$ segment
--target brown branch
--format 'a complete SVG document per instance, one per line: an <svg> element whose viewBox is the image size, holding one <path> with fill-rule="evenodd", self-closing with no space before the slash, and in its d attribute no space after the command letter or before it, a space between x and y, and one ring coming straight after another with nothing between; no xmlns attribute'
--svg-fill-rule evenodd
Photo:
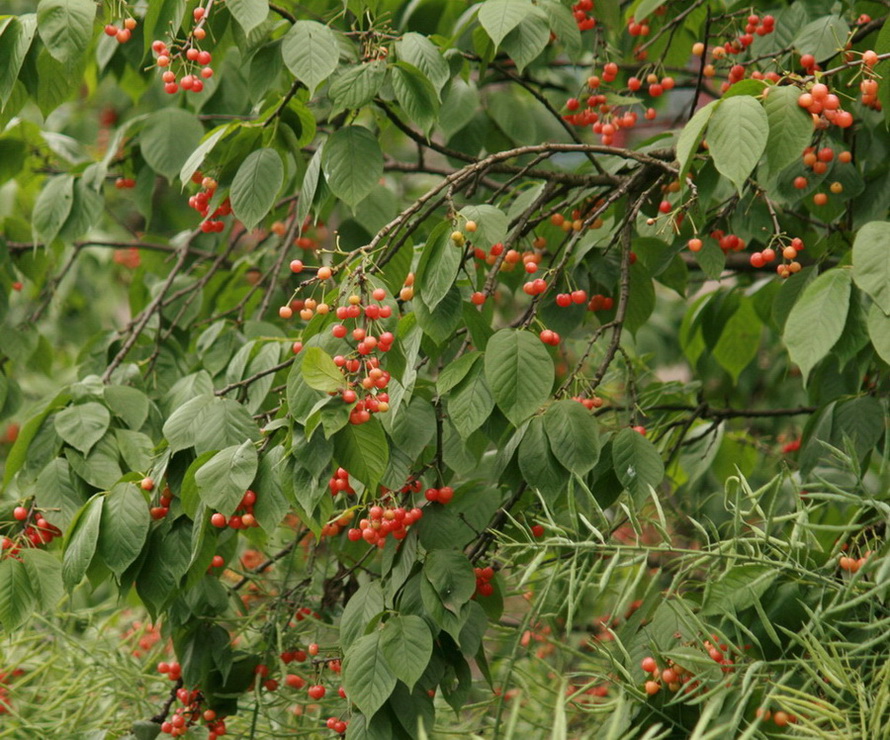
<svg viewBox="0 0 890 740"><path fill-rule="evenodd" d="M91 246L106 248L135 248L139 250L157 251L173 254L178 254L180 248L168 244L136 241L108 240L84 240L73 242L73 246L78 249ZM45 248L49 245L42 243L29 243L9 241L5 243L10 253L14 254L27 252L37 248ZM212 259L216 257L214 253L189 247L188 254L205 259Z"/></svg>
<svg viewBox="0 0 890 740"><path fill-rule="evenodd" d="M266 376L276 373L280 370L284 369L293 364L295 358L291 357L272 367L258 372L251 376L242 380L228 384L222 388L215 391L215 395L222 396L237 388L247 386Z"/></svg>
<svg viewBox="0 0 890 740"><path fill-rule="evenodd" d="M473 545L467 555L469 560L474 563L479 561L484 555L488 548L494 540L496 532L504 526L508 520L508 515L513 506L517 503L528 488L528 483L522 482L510 498L493 516L485 530L476 538Z"/></svg>
<svg viewBox="0 0 890 740"><path fill-rule="evenodd" d="M178 254L177 260L156 296L128 326L122 333L128 335L123 345L106 369L101 378L103 383L108 384L114 371L121 364L138 339L153 314L159 309L167 291L184 265L189 252L189 247L192 241L201 233L200 229L195 229L177 250Z"/></svg>

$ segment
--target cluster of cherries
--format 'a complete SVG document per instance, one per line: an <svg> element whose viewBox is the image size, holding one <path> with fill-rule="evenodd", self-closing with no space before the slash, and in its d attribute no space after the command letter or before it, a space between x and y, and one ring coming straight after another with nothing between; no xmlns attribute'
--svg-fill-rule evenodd
<svg viewBox="0 0 890 740"><path fill-rule="evenodd" d="M158 505L150 508L151 519L160 520L166 517L169 512L169 508L172 501L172 493L169 486L165 486L158 500ZM150 492L154 490L155 486L155 481L150 477L145 477L140 483L140 487L145 491Z"/></svg>
<svg viewBox="0 0 890 740"><path fill-rule="evenodd" d="M180 89L197 93L203 92L204 81L212 77L214 72L210 65L212 58L211 52L198 48L197 44L207 36L203 26L206 20L206 9L200 6L193 9L193 16L196 26L191 30L190 38L177 48L171 49L165 41L154 40L151 47L156 56L155 63L161 73L165 91L169 94L176 94ZM175 63L179 68L180 76L171 68Z"/></svg>
<svg viewBox="0 0 890 740"><path fill-rule="evenodd" d="M755 712L755 717L764 722L772 721L777 727L784 727L790 724L794 724L798 721L796 716L787 712L780 710L774 712L765 708L759 707Z"/></svg>
<svg viewBox="0 0 890 740"><path fill-rule="evenodd" d="M856 558L850 557L846 555L841 555L838 560L838 564L841 569L852 574L854 574L860 570L863 565L865 565L872 552L868 550L862 557Z"/></svg>
<svg viewBox="0 0 890 740"><path fill-rule="evenodd" d="M107 24L104 28L104 32L107 36L115 38L121 44L128 42L132 36L132 32L138 24L135 18L131 17L126 17L122 22L120 26L113 24Z"/></svg>
<svg viewBox="0 0 890 740"><path fill-rule="evenodd" d="M11 708L7 686L11 678L15 678L24 674L24 669L17 668L10 671L0 671L0 715L6 714L10 712Z"/></svg>
<svg viewBox="0 0 890 740"><path fill-rule="evenodd" d="M644 689L648 695L658 694L664 684L672 692L678 692L682 687L686 693L691 693L700 687L700 681L696 680L691 672L669 659L664 668L660 669L655 658L647 655L641 662L641 666L644 672L651 675L650 679L645 682ZM737 653L733 656L733 648L727 644L720 641L718 635L711 635L711 639L702 641L702 647L712 661L720 665L723 673L732 673L735 669L735 661L741 656Z"/></svg>
<svg viewBox="0 0 890 740"><path fill-rule="evenodd" d="M176 697L181 705L175 709L173 715L161 723L161 733L176 737L186 735L190 728L202 723L208 732L206 740L215 740L227 734L227 730L224 717L218 715L216 711L210 708L202 708L203 702L203 695L198 689L179 688L176 692ZM167 664L161 663L158 667L159 672L166 673L169 678L172 671L160 670L165 666L171 667Z"/></svg>
<svg viewBox="0 0 890 740"><path fill-rule="evenodd" d="M199 192L189 197L188 205L202 216L203 220L200 226L202 232L207 233L222 232L226 226L220 217L231 214L232 210L228 196L211 214L210 209L210 203L218 186L217 182L214 178L203 175L199 170L192 174L192 182L201 186Z"/></svg>
<svg viewBox="0 0 890 740"><path fill-rule="evenodd" d="M389 395L385 391L391 379L390 374L380 366L380 359L374 352L388 353L396 339L390 330L377 333L376 322L392 317L392 306L379 303L386 298L386 292L382 287L371 291L371 298L375 301L363 305L360 295L350 295L345 305L338 306L334 312L340 322L355 321L356 325L351 328L345 323L335 324L331 329L332 336L342 339L350 338L356 342L354 354L334 356L333 362L344 373L344 387L340 395L345 403L354 405L349 414L349 422L356 425L368 422L373 414L389 411ZM295 300L279 309L279 315L286 319L291 317L295 307L299 307L300 317L307 321L317 314L327 315L332 310L329 305L310 298L303 300ZM316 276L323 281L332 275L331 267L319 267ZM291 271L300 272L303 268L302 261L294 260L291 264ZM293 348L296 353L302 349L302 343L296 342ZM364 391L364 396L359 398L359 391ZM357 325L360 318L364 326Z"/></svg>
<svg viewBox="0 0 890 740"><path fill-rule="evenodd" d="M569 98L566 103L568 113L562 116L566 122L575 126L590 126L592 131L599 136L603 146L611 146L614 142L614 137L619 130L633 128L638 123L639 115L635 110L623 110L619 107L608 103L607 95L599 91L603 82L610 83L614 81L619 69L617 63L609 62L604 67L602 75L591 75L587 81L588 93L586 99L586 108L581 111L581 101L576 97ZM675 80L670 77L659 78L652 73L646 77L649 94L654 97L658 97L675 86ZM628 89L632 92L639 90L643 83L638 77L631 77L628 81ZM645 120L654 120L657 114L654 108L649 107L644 113Z"/></svg>
<svg viewBox="0 0 890 740"><path fill-rule="evenodd" d="M211 515L210 521L213 526L218 528L245 529L253 527L258 527L259 523L254 515L254 508L257 498L257 494L251 490L247 490L243 496L234 514L228 518L220 512L216 512Z"/></svg>
<svg viewBox="0 0 890 740"><path fill-rule="evenodd" d="M448 486L443 486L438 488L431 487L426 489L424 493L425 499L430 502L436 502L445 505L451 502L454 495L454 491L452 487Z"/></svg>
<svg viewBox="0 0 890 740"><path fill-rule="evenodd" d="M571 399L581 404L590 411L596 408L600 408L603 404L603 399L596 396L591 397L573 396Z"/></svg>
<svg viewBox="0 0 890 740"><path fill-rule="evenodd" d="M3 536L0 540L0 556L17 558L22 547L31 548L39 548L49 544L55 539L63 535L60 529L46 520L41 512L23 506L16 506L13 511L13 519L23 525L19 533L13 537Z"/></svg>
<svg viewBox="0 0 890 740"><path fill-rule="evenodd" d="M491 566L485 567L475 567L474 571L476 582L475 595L486 597L494 594L494 586L489 582L494 578L495 572Z"/></svg>
<svg viewBox="0 0 890 740"><path fill-rule="evenodd" d="M350 528L347 532L347 536L350 541L356 542L362 539L369 544L378 546L382 548L385 544L387 537L391 536L398 541L406 537L411 526L423 516L423 510L416 507L409 509L399 506L390 506L372 505L368 511L368 517L360 520L358 528Z"/></svg>
<svg viewBox="0 0 890 740"><path fill-rule="evenodd" d="M572 10L573 16L579 31L591 30L596 27L597 22L596 18L590 15L594 7L593 0L580 0L572 6Z"/></svg>

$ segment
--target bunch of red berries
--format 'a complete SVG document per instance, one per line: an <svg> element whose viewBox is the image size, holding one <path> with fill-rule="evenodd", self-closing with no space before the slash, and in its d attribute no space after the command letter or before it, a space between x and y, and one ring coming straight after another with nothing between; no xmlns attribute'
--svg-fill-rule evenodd
<svg viewBox="0 0 890 740"><path fill-rule="evenodd" d="M418 508L407 509L400 507L385 508L379 505L374 505L369 508L368 517L360 520L359 527L349 529L347 533L349 541L358 541L363 539L368 543L382 548L385 544L387 537L391 535L395 540L402 540L407 536L410 526L424 516L422 510Z"/></svg>
<svg viewBox="0 0 890 740"><path fill-rule="evenodd" d="M482 568L478 567L474 568L474 572L476 579L476 589L475 593L480 596L486 597L492 595L494 591L494 587L490 582L493 578L495 574L494 569L490 566Z"/></svg>
<svg viewBox="0 0 890 740"><path fill-rule="evenodd" d="M223 528L227 526L233 529L246 529L260 526L254 515L254 505L257 499L257 494L251 490L247 490L233 515L227 519L226 516L219 512L212 513L210 521L212 525L218 528Z"/></svg>

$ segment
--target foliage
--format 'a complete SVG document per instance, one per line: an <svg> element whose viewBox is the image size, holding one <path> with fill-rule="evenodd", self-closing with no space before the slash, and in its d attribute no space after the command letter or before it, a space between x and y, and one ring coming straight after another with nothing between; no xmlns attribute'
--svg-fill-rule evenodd
<svg viewBox="0 0 890 740"><path fill-rule="evenodd" d="M884 737L889 693L886 531L890 497L887 394L890 387L889 38L885 3L602 0L364 1L267 4L264 0L174 0L137 4L41 0L0 19L0 417L7 425L0 453L0 623L4 640L0 708L11 736L82 732L84 737L421 737ZM83 690L42 703L63 681ZM103 699L84 713L86 687Z"/></svg>

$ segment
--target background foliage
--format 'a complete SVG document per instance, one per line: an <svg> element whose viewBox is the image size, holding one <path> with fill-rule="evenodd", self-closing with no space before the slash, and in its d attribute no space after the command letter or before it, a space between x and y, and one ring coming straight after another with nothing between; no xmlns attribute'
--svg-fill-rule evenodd
<svg viewBox="0 0 890 740"><path fill-rule="evenodd" d="M0 506L0 737L324 737L882 738L890 721L887 398L890 356L889 31L886 2L560 1L352 0L342 3L42 0L9 3L0 24L0 412L4 425Z"/></svg>

